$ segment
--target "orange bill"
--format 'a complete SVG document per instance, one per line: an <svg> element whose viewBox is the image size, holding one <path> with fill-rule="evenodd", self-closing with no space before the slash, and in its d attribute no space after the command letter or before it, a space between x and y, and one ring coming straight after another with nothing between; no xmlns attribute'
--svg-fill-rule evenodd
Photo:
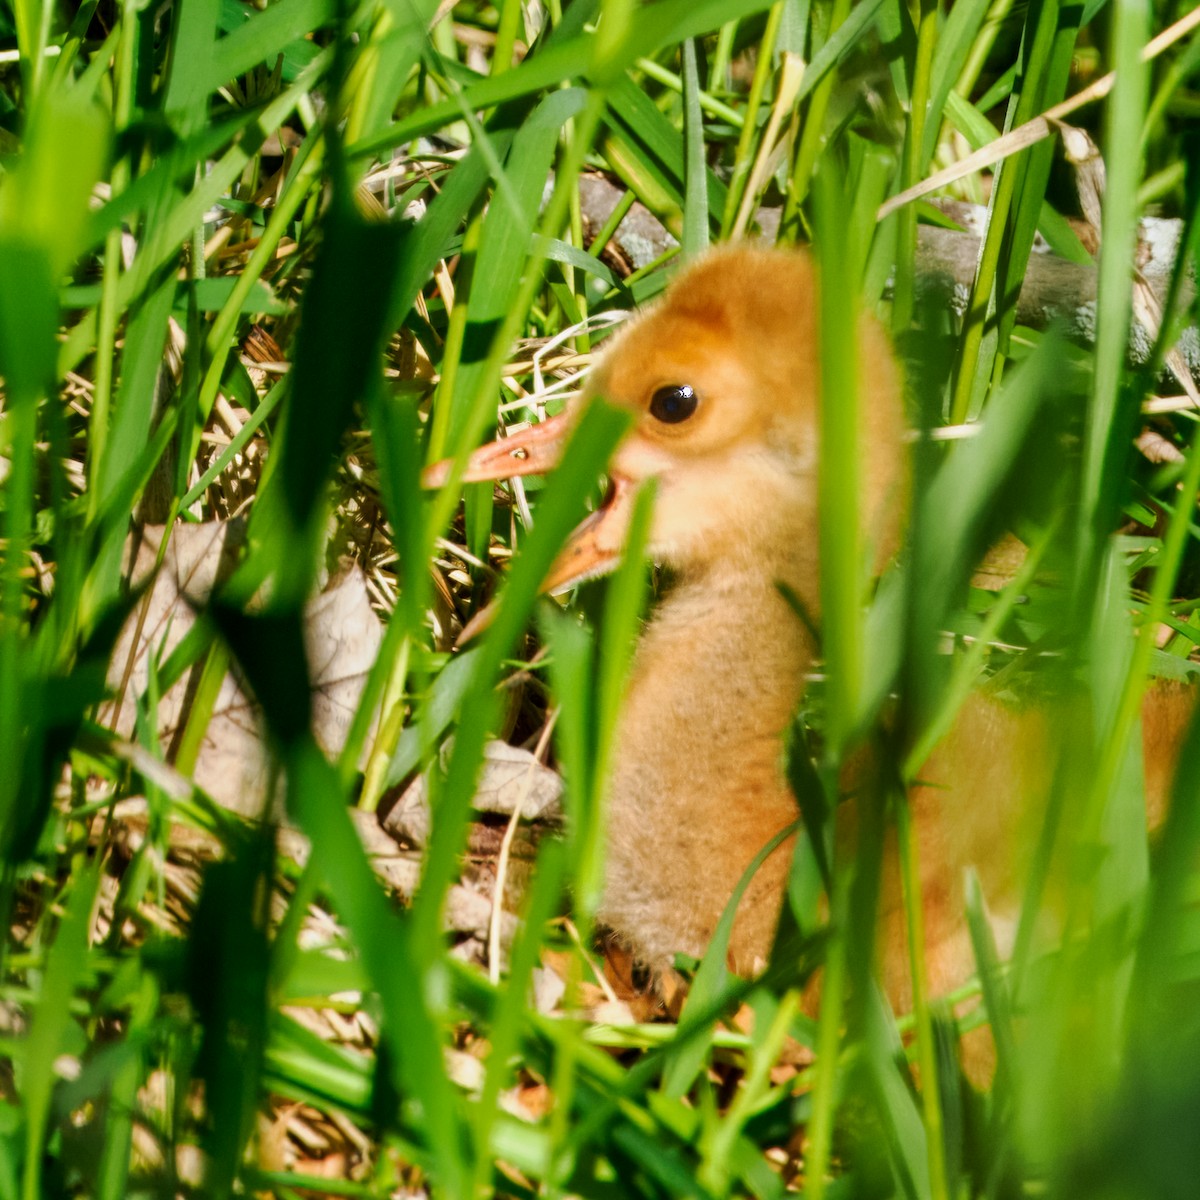
<svg viewBox="0 0 1200 1200"><path fill-rule="evenodd" d="M566 412L480 447L468 458L462 482L478 482L545 473L557 465L572 427ZM427 467L422 476L422 485L428 488L442 487L451 474L454 459L444 459Z"/></svg>
<svg viewBox="0 0 1200 1200"><path fill-rule="evenodd" d="M613 571L620 560L636 488L630 479L613 473L604 502L575 529L542 585L542 591L551 594L562 592L579 583ZM462 479L469 483L545 473L557 465L574 424L565 413L480 447L468 458ZM454 460L444 460L428 467L421 478L425 487L440 487L450 476Z"/></svg>

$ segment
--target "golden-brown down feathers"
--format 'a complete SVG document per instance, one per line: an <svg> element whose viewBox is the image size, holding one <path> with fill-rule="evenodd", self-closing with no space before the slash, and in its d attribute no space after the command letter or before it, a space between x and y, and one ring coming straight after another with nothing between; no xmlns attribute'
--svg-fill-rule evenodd
<svg viewBox="0 0 1200 1200"><path fill-rule="evenodd" d="M634 426L611 459L611 496L576 536L552 578L554 587L612 567L620 554L637 485L652 477L657 485L649 552L672 569L676 580L648 623L636 653L619 723L610 791L607 874L600 915L640 960L664 972L677 952L700 956L745 869L773 836L795 824L799 808L784 778L782 736L798 707L815 650L810 634L779 589L786 584L815 622L821 617L817 501L820 429L817 282L811 261L801 253L741 245L714 250L681 271L660 301L629 322L609 343L589 378L588 391L635 413ZM1053 752L1043 711L1014 709L977 695L968 700L909 795L919 857L928 982L935 996L962 984L975 970L962 915L964 868L978 869L1002 951L1014 926L1024 869L1024 851L1050 786ZM908 470L899 373L881 328L865 316L859 324L861 484L859 514L878 569L896 551L902 531ZM749 973L765 962L779 913L794 846L789 839L759 869L739 907L728 957L735 970ZM1194 690L1161 685L1148 692L1143 721L1149 822L1160 822L1179 737L1194 706ZM879 972L892 1002L906 1008L911 995L904 915L895 855L887 856L880 899ZM495 478L545 469L550 446L564 439L571 420L563 416L480 450L468 466L468 478ZM663 420L655 394L687 385L695 402L682 419Z"/></svg>
<svg viewBox="0 0 1200 1200"><path fill-rule="evenodd" d="M589 380L589 391L639 414L635 429L614 457L613 470L637 479L652 473L658 481L650 551L676 570L677 581L654 615L638 648L619 727L611 790L607 881L600 915L643 958L658 969L668 966L675 952L701 955L740 876L771 837L797 820L798 808L784 777L781 737L797 707L814 652L810 636L778 588L785 583L815 619L819 614L819 557L816 539L820 380L813 267L803 254L740 246L712 252L679 274L660 302L615 336ZM905 480L904 427L898 374L879 327L864 319L860 333L864 357L873 364L863 395L863 521L889 551L897 541ZM776 850L756 875L739 909L730 949L731 966L746 972L763 963L776 922L793 849L790 839ZM647 409L658 388L687 383L699 398L694 416L678 424L662 424Z"/></svg>
<svg viewBox="0 0 1200 1200"><path fill-rule="evenodd" d="M777 586L785 583L817 620L820 608L817 502L820 421L816 278L805 254L742 245L715 250L681 272L660 301L616 335L589 380L589 391L639 414L634 431L614 457L613 471L658 480L650 551L675 569L677 581L652 618L639 645L620 721L611 791L607 880L600 914L637 955L659 970L677 953L703 954L737 881L771 837L797 820L798 808L784 778L781 736L795 712L814 653L810 636ZM963 876L968 865L978 869L1001 949L1007 948L1017 916L1027 846L1046 797L1053 757L1043 711L1016 709L976 694L926 765L910 797L920 859L928 980L934 995L960 986L975 970L963 916ZM879 568L897 548L903 521L908 468L899 373L881 328L865 316L860 324L862 485L860 513ZM729 954L733 969L750 972L763 963L775 929L793 849L788 840L760 868L739 908ZM1179 735L1194 705L1194 690L1157 686L1148 693L1144 728L1151 823L1160 821ZM907 1008L911 991L899 875L892 855L885 868L880 904L879 969L892 1002ZM700 398L694 417L675 426L656 422L647 407L658 387L690 384Z"/></svg>

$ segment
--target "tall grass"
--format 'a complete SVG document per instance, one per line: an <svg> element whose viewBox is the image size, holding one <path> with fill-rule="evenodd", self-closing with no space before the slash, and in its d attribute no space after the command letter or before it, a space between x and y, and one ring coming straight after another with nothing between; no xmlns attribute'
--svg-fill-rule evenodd
<svg viewBox="0 0 1200 1200"><path fill-rule="evenodd" d="M0 1196L224 1194L694 1196L1095 1194L1156 1197L1191 1194L1197 1172L1196 733L1188 733L1168 824L1150 854L1139 773L1138 706L1150 672L1187 673L1196 635L1192 514L1200 473L1188 411L1155 420L1181 461L1151 470L1131 447L1143 401L1160 383L1166 340L1139 366L1128 355L1135 228L1148 196L1183 229L1164 330L1193 324L1198 187L1194 128L1197 34L1144 61L1147 40L1185 14L1186 4L848 0L590 0L481 3L183 0L167 6L18 0L0 12L0 507L0 907L8 932L0 964ZM531 499L531 530L458 469L436 495L419 490L420 466L490 437L500 402L531 416L529 353L542 341L661 288L662 272L621 278L613 218L589 241L577 179L604 170L693 253L776 208L783 240L811 243L822 270L824 643L829 681L809 714L827 735L815 764L793 751L792 773L815 797L864 739L889 747L890 762L829 882L823 1013L815 1024L799 1011L814 959L785 934L761 981L727 979L716 952L701 965L680 1024L609 1026L540 1011L529 998L543 962L564 960L575 1014L594 979L590 943L602 856L604 780L623 677L644 599L639 559L583 597L586 625L536 595L623 429L610 411L588 412L561 468ZM977 879L956 900L970 921L999 1062L992 1092L970 1095L946 1051L955 1015L923 982L920 895L908 887L914 1012L891 1014L870 981L874 900L889 828L910 885L920 868L903 790L972 685L1024 674L1026 691L1056 690L1049 743L1062 745L1009 966L998 966ZM922 201L876 221L880 202L1029 120L1112 68L1109 98L1080 112L1107 164L1092 346L1017 324L1016 297L1039 230L1078 260L1075 182L1049 139L1011 155L987 175L989 223L961 321L927 288L920 225L947 219ZM527 677L553 695L569 830L543 844L500 984L450 954L442 923L463 860L484 741L513 723L507 700ZM231 517L248 520L238 567L179 650L157 659L132 745L99 720L114 639L139 602L122 564L133 515L169 525ZM909 547L865 608L856 488L854 312L865 303L887 317L907 360L917 429L984 416L977 438L917 443ZM302 606L349 544L371 573L388 626L337 763L312 735ZM289 819L312 844L302 866L276 850L274 808L250 825L221 814L185 777L230 660L261 702ZM419 889L402 907L378 884L350 816L433 762L434 823ZM477 647L449 657L429 618L444 609L428 567L453 524L459 617L482 604L493 564L516 548L495 619ZM1026 570L999 596L971 588L972 573L992 537L1011 526L1033 550ZM346 1010L348 993L370 1018L369 1048L322 1040L296 1010ZM183 829L217 838L187 912L175 910ZM194 704L178 746L158 736L157 696L191 672ZM265 329L291 370L263 377L245 351ZM822 885L818 854L798 857L793 893L814 898ZM833 847L834 807L805 816L815 837ZM1161 521L1136 542L1117 530L1153 510ZM543 1083L551 1100L540 1113L513 1100ZM951 657L939 652L946 631L979 638ZM316 942L305 923L314 910L337 917ZM1049 954L1039 930L1052 917L1065 947ZM309 1141L286 1140L291 1113L303 1113ZM528 664L531 620L550 659ZM742 1003L753 1032L727 1022Z"/></svg>

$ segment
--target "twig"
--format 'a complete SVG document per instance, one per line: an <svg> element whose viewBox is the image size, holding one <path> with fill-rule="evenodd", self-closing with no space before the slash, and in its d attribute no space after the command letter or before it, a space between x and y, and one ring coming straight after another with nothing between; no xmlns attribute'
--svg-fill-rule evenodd
<svg viewBox="0 0 1200 1200"><path fill-rule="evenodd" d="M909 203L977 171L982 170L1049 136L1056 128L1054 122L1084 106L1107 95L1115 85L1116 73L1111 71L1078 93L978 150L966 158L887 200L878 210L877 219L881 221L900 208ZM1200 25L1200 5L1148 43L1142 51L1141 58L1144 63L1150 61L1175 42Z"/></svg>
<svg viewBox="0 0 1200 1200"><path fill-rule="evenodd" d="M501 927L503 912L503 898L512 843L525 805L532 788L535 769L542 764L559 711L556 707L550 714L541 732L503 836L498 856L488 934L488 961L489 977L494 985L499 983L501 956Z"/></svg>

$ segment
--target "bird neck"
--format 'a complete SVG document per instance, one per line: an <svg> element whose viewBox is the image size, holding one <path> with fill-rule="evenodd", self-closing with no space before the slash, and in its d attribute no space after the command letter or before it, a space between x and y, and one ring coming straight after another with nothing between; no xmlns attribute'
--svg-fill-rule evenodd
<svg viewBox="0 0 1200 1200"><path fill-rule="evenodd" d="M770 538L760 529L756 537L722 545L719 555L696 561L676 571L675 580L659 608L659 614L668 613L674 605L711 609L724 623L750 633L761 632L758 622L766 617L780 625L794 622L801 627L797 635L810 642L792 603L797 603L810 625L819 625L820 600L818 559L813 538L796 532L789 524Z"/></svg>
<svg viewBox="0 0 1200 1200"><path fill-rule="evenodd" d="M800 579L795 563L774 562L761 558L726 561L692 569L679 575L653 614L637 651L629 700L636 706L671 692L675 709L698 701L693 698L710 697L728 722L746 733L779 734L785 729L800 698L814 655L813 638L778 586L782 582L805 599L815 591L812 578ZM699 703L700 712L709 713L709 702Z"/></svg>

